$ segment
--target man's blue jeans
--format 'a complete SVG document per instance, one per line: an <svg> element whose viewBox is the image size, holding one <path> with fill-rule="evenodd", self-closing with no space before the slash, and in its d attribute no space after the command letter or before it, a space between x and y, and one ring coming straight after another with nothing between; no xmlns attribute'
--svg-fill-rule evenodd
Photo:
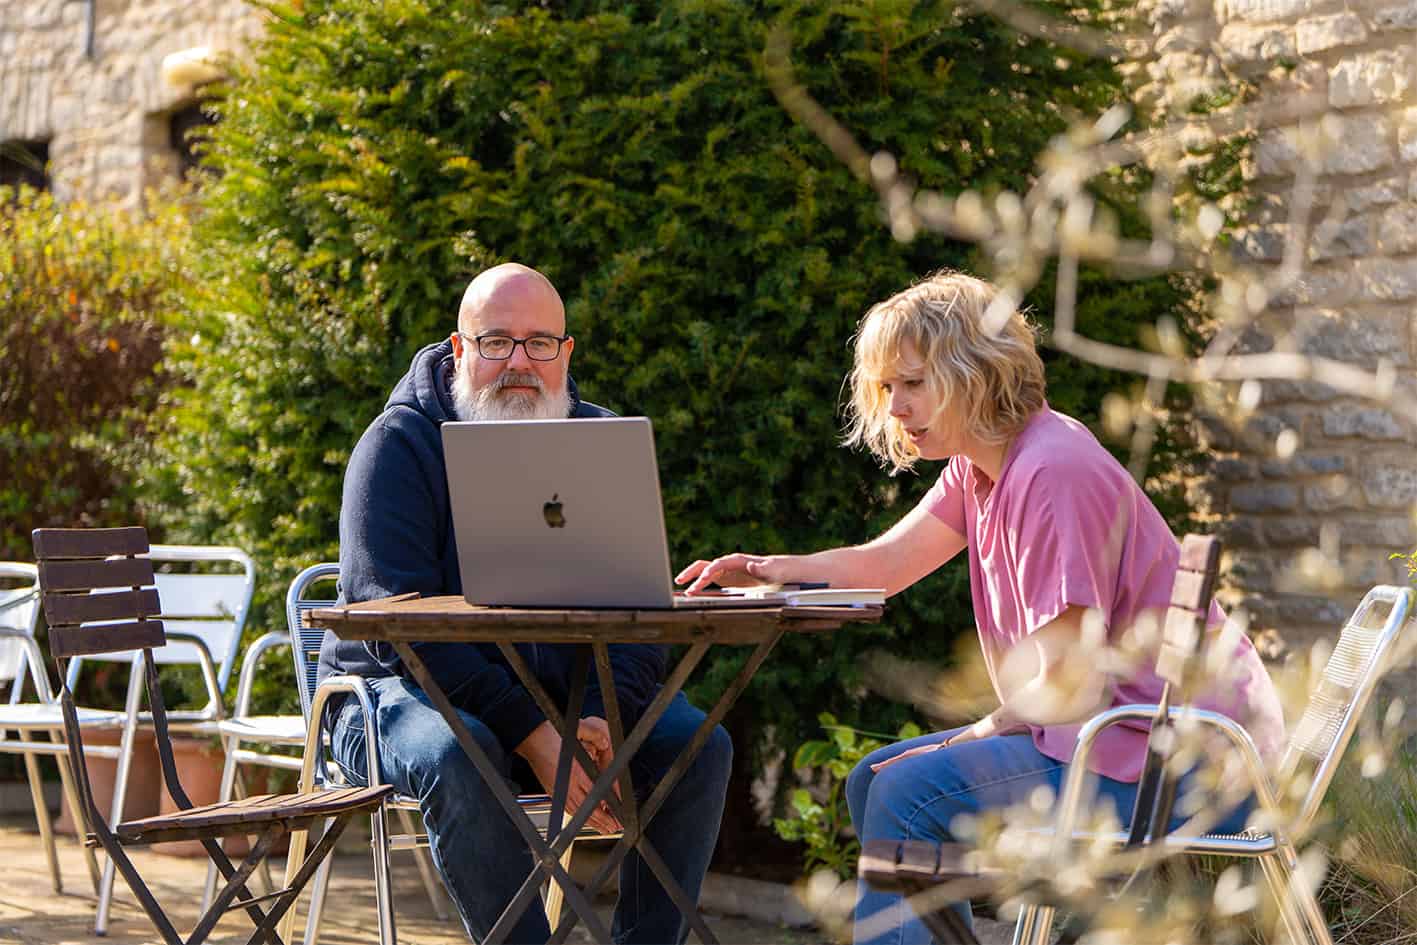
<svg viewBox="0 0 1417 945"><path fill-rule="evenodd" d="M531 852L454 737L449 726L417 685L396 676L369 679L377 717L381 776L399 792L418 798L434 861L472 939L481 942L532 870ZM696 901L717 839L732 758L732 743L723 727L716 729L645 832L691 901ZM631 851L620 866L620 891L611 931L616 943L676 943L685 939L687 924L636 851ZM637 795L643 798L666 772L706 715L679 693L630 764ZM333 757L353 783L364 784L367 769L362 709L350 698L340 712L332 729ZM491 731L475 717L462 712L465 725L505 777L527 792L542 791L521 759L506 752ZM545 914L534 901L525 911L507 941L515 943L546 942L550 932Z"/></svg>
<svg viewBox="0 0 1417 945"><path fill-rule="evenodd" d="M1030 735L996 736L906 759L875 773L869 767L915 746L942 741L963 729L952 729L886 746L865 757L848 777L846 788L850 816L860 839L919 839L941 842L956 840L950 828L955 817L1026 802L1034 789L1047 786L1057 798L1068 766L1037 751ZM881 933L870 938L856 936L857 945L902 945L931 942L931 935L902 896L874 890L859 880L855 919L858 925L868 918ZM1111 803L1121 824L1129 822L1135 802L1137 784L1096 777L1095 804ZM1223 833L1242 830L1253 804L1244 803L1212 829ZM968 924L973 920L968 902L951 906Z"/></svg>

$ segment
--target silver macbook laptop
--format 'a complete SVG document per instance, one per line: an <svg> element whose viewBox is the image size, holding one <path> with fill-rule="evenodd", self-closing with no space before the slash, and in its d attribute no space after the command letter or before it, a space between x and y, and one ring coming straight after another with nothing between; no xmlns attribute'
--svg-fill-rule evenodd
<svg viewBox="0 0 1417 945"><path fill-rule="evenodd" d="M443 423L442 432L457 551L465 598L471 604L534 607L640 608L764 606L743 597L684 597L673 590L651 423L647 418L457 422Z"/></svg>

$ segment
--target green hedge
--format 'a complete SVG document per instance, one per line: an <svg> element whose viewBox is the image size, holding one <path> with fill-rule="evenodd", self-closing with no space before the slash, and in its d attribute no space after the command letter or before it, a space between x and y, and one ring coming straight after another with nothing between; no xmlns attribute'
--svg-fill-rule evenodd
<svg viewBox="0 0 1417 945"><path fill-rule="evenodd" d="M48 192L0 187L0 472L0 558L31 560L31 528L130 525L135 520L133 468L149 412L156 408L165 379L160 367L165 326L171 322L170 292L188 277L183 262L190 226L182 203L171 196L150 195L147 212L131 212L106 203L58 202Z"/></svg>
<svg viewBox="0 0 1417 945"><path fill-rule="evenodd" d="M971 247L929 235L904 245L890 238L872 194L778 106L765 81L763 48L774 23L789 29L798 77L869 149L889 148L920 183L944 191L1027 187L1032 161L1071 113L1096 114L1122 94L1117 72L1018 36L960 6L892 0L473 4L460 0L311 0L279 7L252 64L231 83L207 161L218 171L199 238L201 275L187 303L195 324L170 351L189 387L175 394L160 438L154 501L173 538L235 542L262 562L261 606L274 625L282 587L302 565L336 556L341 477L352 446L417 348L448 334L465 281L487 265L512 258L540 268L561 288L577 345L573 370L589 400L654 419L674 561L731 550L808 550L872 537L908 509L936 473L890 480L865 457L841 451L839 401L853 327L868 305L941 265L978 269ZM745 765L768 736L787 748L815 735L818 712L892 731L906 712L861 692L858 658L871 646L918 658L944 658L955 635L972 627L964 567L953 565L893 603L884 626L782 643L732 717ZM1090 271L1084 275L1080 326L1093 336L1130 345L1157 316L1180 313L1184 292L1164 280L1122 284ZM1119 377L1050 354L1053 405L1090 420ZM724 650L709 663L706 685L722 684L747 655ZM1112 180L1121 207L1145 181ZM1041 286L1035 304L1046 323L1050 287Z"/></svg>

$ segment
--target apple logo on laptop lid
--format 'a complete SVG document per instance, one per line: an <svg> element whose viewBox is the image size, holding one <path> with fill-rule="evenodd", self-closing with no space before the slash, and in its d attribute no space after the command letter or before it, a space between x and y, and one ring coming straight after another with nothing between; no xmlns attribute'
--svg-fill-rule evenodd
<svg viewBox="0 0 1417 945"><path fill-rule="evenodd" d="M563 503L559 501L559 494L553 494L552 500L547 502L543 506L543 516L548 526L552 528L565 528L566 521L563 511Z"/></svg>

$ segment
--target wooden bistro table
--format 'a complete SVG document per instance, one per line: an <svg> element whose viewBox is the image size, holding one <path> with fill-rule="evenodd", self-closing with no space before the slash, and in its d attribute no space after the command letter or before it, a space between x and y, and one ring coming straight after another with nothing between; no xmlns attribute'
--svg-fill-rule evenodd
<svg viewBox="0 0 1417 945"><path fill-rule="evenodd" d="M628 852L636 849L703 943L717 943L696 909L645 836L643 830L784 633L829 633L850 622L875 621L883 613L880 606L757 607L666 610L517 609L473 606L456 596L422 597L410 594L310 612L307 620L342 639L388 642L449 724L458 741L520 831L533 855L534 869L487 936L486 943L501 943L537 894L543 874L560 885L573 915L558 924L549 941L563 943L579 917L598 942L610 942L610 933L591 908L593 898ZM552 800L552 815L545 840L412 647L415 642L487 643L496 645L535 701L562 736L562 748ZM648 798L637 803L628 764L710 647L715 645L752 646L754 651ZM608 646L639 643L688 646L633 729L625 734L617 699L604 699L614 752L612 764L600 772L575 736L592 661L603 693L615 691ZM599 802L606 801L624 826L624 832L586 888L576 886L559 860ZM518 643L586 644L574 661L568 703L563 714L513 646ZM575 814L562 824L572 753L594 777L593 786ZM618 799L611 790L616 781L620 786Z"/></svg>

